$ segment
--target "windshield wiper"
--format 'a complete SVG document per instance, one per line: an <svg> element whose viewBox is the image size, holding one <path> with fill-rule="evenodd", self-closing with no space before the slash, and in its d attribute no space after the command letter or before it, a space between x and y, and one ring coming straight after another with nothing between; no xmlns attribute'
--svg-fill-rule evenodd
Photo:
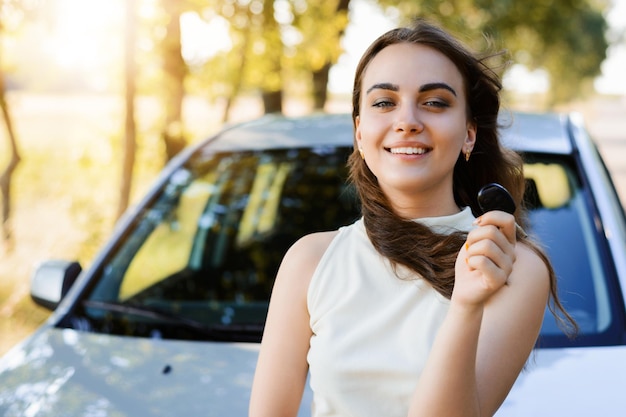
<svg viewBox="0 0 626 417"><path fill-rule="evenodd" d="M224 341L244 339L247 341L260 341L260 336L263 331L263 326L261 323L257 324L230 324L226 325L222 324L207 325L202 322L146 305L128 304L115 302L92 300L83 300L82 305L88 308L94 308L107 311L138 316L177 325L183 326L188 329L195 331L209 337L213 340Z"/></svg>

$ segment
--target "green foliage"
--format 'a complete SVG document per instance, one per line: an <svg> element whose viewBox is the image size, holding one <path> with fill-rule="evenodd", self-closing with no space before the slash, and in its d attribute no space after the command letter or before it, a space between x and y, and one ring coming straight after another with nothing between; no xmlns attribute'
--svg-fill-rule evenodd
<svg viewBox="0 0 626 417"><path fill-rule="evenodd" d="M299 10L294 7L294 14L293 27L300 36L300 42L292 46L293 60L297 68L306 71L315 71L320 69L328 63L336 63L343 51L340 42L340 37L349 23L347 11L337 12L339 0L328 1L322 0L308 0L307 7Z"/></svg>
<svg viewBox="0 0 626 417"><path fill-rule="evenodd" d="M607 24L602 13L608 4L601 0L557 0L550 2L538 0L430 0L412 1L380 0L380 4L396 8L406 24L416 15L436 21L456 33L472 47L479 50L486 49L485 35L493 40L498 48L507 48L514 63L519 63L532 69L543 68L549 73L551 84L551 99L553 103L567 101L585 94L592 78L599 74L601 62L605 59L608 45L605 35Z"/></svg>
<svg viewBox="0 0 626 417"><path fill-rule="evenodd" d="M229 22L232 47L230 51L218 53L202 64L191 68L191 85L198 86L212 99L221 97L230 98L239 94L260 91L265 92L280 91L294 79L301 83L310 83L312 73L336 63L342 52L340 38L348 23L347 0L250 0L246 1L224 0L215 0L204 4L197 0L194 10L207 21L219 16Z"/></svg>
<svg viewBox="0 0 626 417"><path fill-rule="evenodd" d="M566 101L584 95L591 84L591 80L598 74L608 46L605 36L607 25L601 11L608 7L607 0L557 0L550 2L538 0L378 0L379 4L395 12L401 24L407 24L416 16L424 17L438 22L456 34L471 47L477 50L507 50L512 63L522 64L531 69L544 68L551 77L550 101L554 103ZM211 99L222 97L230 98L246 92L277 91L294 81L308 85L303 91L316 93L311 82L314 74L336 63L342 53L341 37L349 22L348 9L349 0L194 0L186 3L208 21L217 15L229 22L233 49L217 54L206 62L192 69L192 84L201 87Z"/></svg>

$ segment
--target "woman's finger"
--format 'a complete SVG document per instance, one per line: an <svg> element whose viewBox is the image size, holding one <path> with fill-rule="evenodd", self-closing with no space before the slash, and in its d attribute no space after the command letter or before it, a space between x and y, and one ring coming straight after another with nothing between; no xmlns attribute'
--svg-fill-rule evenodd
<svg viewBox="0 0 626 417"><path fill-rule="evenodd" d="M504 234L509 242L513 244L516 242L516 225L514 216L502 211L496 211L498 210L488 212L477 218L474 224L477 226L481 227L489 225L494 226L501 230Z"/></svg>

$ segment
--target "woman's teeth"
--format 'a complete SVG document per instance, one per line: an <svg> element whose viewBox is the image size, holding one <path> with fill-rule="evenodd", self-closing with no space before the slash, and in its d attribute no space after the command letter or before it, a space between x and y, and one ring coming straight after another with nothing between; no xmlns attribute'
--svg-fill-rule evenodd
<svg viewBox="0 0 626 417"><path fill-rule="evenodd" d="M401 147L397 148L390 148L389 151L393 154L406 154L410 155L415 154L423 154L427 152L428 151L424 148L408 147Z"/></svg>

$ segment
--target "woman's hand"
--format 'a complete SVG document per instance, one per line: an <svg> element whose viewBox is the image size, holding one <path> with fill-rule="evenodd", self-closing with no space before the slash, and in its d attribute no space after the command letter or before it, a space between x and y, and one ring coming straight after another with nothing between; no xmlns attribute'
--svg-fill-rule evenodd
<svg viewBox="0 0 626 417"><path fill-rule="evenodd" d="M484 304L490 297L506 284L516 259L515 251L516 239L515 220L513 216L502 211L490 211L478 218L475 223L477 227L469 233L465 244L461 249L457 258L455 269L456 276L452 299L455 303L459 303L469 306L476 306Z"/></svg>
<svg viewBox="0 0 626 417"><path fill-rule="evenodd" d="M439 415L452 416L493 416L503 402L525 364L539 334L549 293L550 278L546 264L530 247L516 242L514 216L502 211L490 211L477 219L476 226L468 235L467 242L460 251L455 266L456 279L449 310L433 344L429 358L416 387L409 416Z"/></svg>

